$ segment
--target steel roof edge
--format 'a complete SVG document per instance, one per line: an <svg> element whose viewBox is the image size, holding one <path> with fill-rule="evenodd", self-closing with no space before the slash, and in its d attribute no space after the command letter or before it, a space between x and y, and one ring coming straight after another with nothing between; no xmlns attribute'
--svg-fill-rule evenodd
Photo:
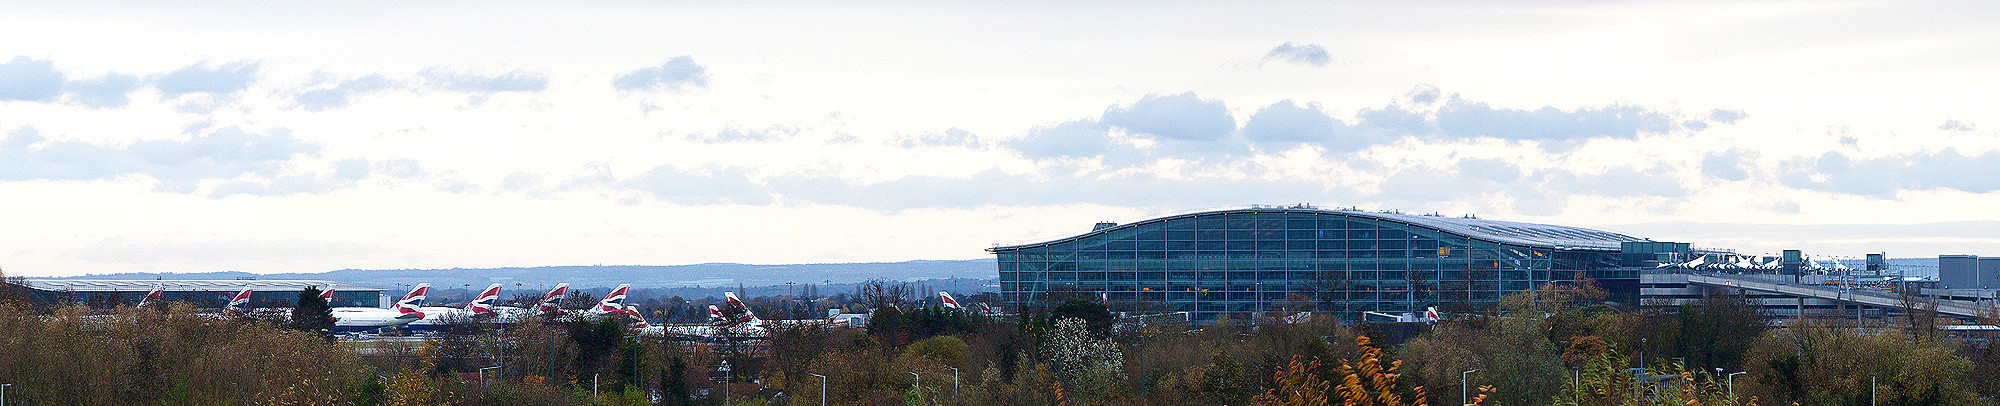
<svg viewBox="0 0 2000 406"><path fill-rule="evenodd" d="M1301 213L1327 215L1346 215L1388 221L1430 229L1489 242L1533 247L1611 251L1621 250L1620 243L1628 241L1636 242L1648 240L1613 232L1578 227L1481 219L1371 212L1355 210L1305 208L1256 208L1252 207L1184 213L1146 219L1072 236L1041 242L988 247L986 252L995 252L1022 249L1073 241L1122 229L1171 220L1233 213L1256 212ZM1534 239L1500 234L1479 229L1483 227L1507 227L1543 231L1556 230L1616 237L1612 238L1587 240L1573 239Z"/></svg>

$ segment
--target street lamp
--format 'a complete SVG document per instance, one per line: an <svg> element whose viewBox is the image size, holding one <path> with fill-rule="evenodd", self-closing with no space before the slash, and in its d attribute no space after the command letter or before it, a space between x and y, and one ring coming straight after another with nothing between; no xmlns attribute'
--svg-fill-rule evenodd
<svg viewBox="0 0 2000 406"><path fill-rule="evenodd" d="M12 384L0 384L0 406L4 406L6 402L5 401L5 396L7 388L12 386Z"/></svg>
<svg viewBox="0 0 2000 406"><path fill-rule="evenodd" d="M921 377L919 373L915 372L906 372L915 376L915 379L913 387L919 390L921 389Z"/></svg>
<svg viewBox="0 0 2000 406"><path fill-rule="evenodd" d="M945 367L952 370L954 374L953 377L954 378L953 383L953 399L955 402L958 398L959 394L960 371L959 368L953 367Z"/></svg>
<svg viewBox="0 0 2000 406"><path fill-rule="evenodd" d="M1734 376L1747 373L1747 371L1743 371L1741 372L1735 372L1727 374L1727 383L1730 397L1732 401L1735 399L1733 382Z"/></svg>
<svg viewBox="0 0 2000 406"><path fill-rule="evenodd" d="M818 377L821 381L822 385L821 392L821 400L820 405L825 406L827 397L826 393L827 383L827 377L823 375L811 373L807 374L811 376Z"/></svg>
<svg viewBox="0 0 2000 406"><path fill-rule="evenodd" d="M1871 406L1875 406L1877 401L1876 373L1870 373L1871 383Z"/></svg>
<svg viewBox="0 0 2000 406"><path fill-rule="evenodd" d="M1469 404L1469 396L1468 375L1471 373L1480 371L1480 369L1476 369L1472 370L1464 371L1461 374L1461 389L1462 399L1461 404Z"/></svg>
<svg viewBox="0 0 2000 406"><path fill-rule="evenodd" d="M722 372L724 372L724 380L723 384L725 391L725 405L730 403L730 367L728 361L724 360L717 369Z"/></svg>
<svg viewBox="0 0 2000 406"><path fill-rule="evenodd" d="M486 366L486 368L480 368L480 386L492 386L491 382L486 382L486 370L498 370L499 366ZM0 404L0 406L4 406L4 404Z"/></svg>

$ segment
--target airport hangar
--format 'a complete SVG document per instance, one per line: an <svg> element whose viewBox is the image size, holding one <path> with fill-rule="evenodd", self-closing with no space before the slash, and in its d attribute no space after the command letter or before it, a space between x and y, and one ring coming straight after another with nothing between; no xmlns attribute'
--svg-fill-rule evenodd
<svg viewBox="0 0 2000 406"><path fill-rule="evenodd" d="M1578 273L1594 279L1611 294L1608 300L1632 307L1682 305L1712 293L1743 294L1777 317L1867 315L1876 317L1899 314L1903 290L1938 299L1941 315L1974 318L1981 298L1993 299L2000 284L2000 259L1982 274L1974 264L1974 280L1995 279L1984 283L1940 284L1936 278L1908 277L1890 268L1881 254L1870 254L1864 267L1847 269L1842 261L1817 262L1792 249L1779 256L1754 256L1585 228L1458 217L1319 208L1299 205L1204 211L1167 216L1123 224L1099 223L1088 233L1049 241L988 248L997 258L1004 307L1015 310L1061 296L1104 301L1116 310L1186 312L1197 322L1279 312L1324 311L1346 320L1411 320L1431 306L1451 314L1495 308L1500 297L1547 283L1571 281ZM1949 283L1966 265L1941 268ZM1963 260L1940 256L1941 264L1963 264Z"/></svg>
<svg viewBox="0 0 2000 406"><path fill-rule="evenodd" d="M156 286L162 289L165 301L188 301L199 307L218 308L227 303L244 289L253 289L250 306L254 308L267 307L293 307L300 292L308 286L335 290L331 307L387 307L383 289L370 288L343 282L308 280L100 280L78 279L25 279L24 285L29 288L34 299L42 303L75 303L104 308L135 305Z"/></svg>

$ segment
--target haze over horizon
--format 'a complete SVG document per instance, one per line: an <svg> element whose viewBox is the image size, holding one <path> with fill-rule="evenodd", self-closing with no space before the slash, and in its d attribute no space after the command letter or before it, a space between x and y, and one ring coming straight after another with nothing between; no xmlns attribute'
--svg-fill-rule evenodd
<svg viewBox="0 0 2000 406"><path fill-rule="evenodd" d="M1210 207L1300 203L1578 226L1756 254L1791 249L1846 258L1883 250L1900 259L2000 252L2000 97L1999 6L1987 3L1611 3L1470 5L1153 2L1066 4L754 3L750 4L216 3L189 5L28 1L0 4L0 197L0 267L10 275L229 271L299 273L351 269L493 268L575 264L824 263L988 259L987 246L1074 236L1098 221L1128 221Z"/></svg>

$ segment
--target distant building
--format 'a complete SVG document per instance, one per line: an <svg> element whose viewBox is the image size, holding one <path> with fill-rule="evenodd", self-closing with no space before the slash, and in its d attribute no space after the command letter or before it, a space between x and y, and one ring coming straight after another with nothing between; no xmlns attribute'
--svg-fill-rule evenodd
<svg viewBox="0 0 2000 406"><path fill-rule="evenodd" d="M1192 312L1195 321L1272 311L1329 311L1351 320L1364 312L1396 314L1419 313L1428 307L1465 310L1494 307L1503 294L1526 291L1542 283L1571 280L1578 272L1598 280L1622 302L1637 304L1639 270L1681 260L1691 252L1687 244L1656 242L1617 233L1574 227L1428 215L1321 209L1303 205L1210 211L1169 216L1126 224L1098 223L1088 233L1044 242L989 248L997 256L1003 303L1011 309L1038 304L1055 295L1097 300L1141 310Z"/></svg>
<svg viewBox="0 0 2000 406"><path fill-rule="evenodd" d="M202 307L220 307L245 288L254 289L251 307L292 307L299 293L309 286L325 289L331 286L335 291L331 305L337 307L381 307L383 290L341 282L304 280L92 280L70 279L26 279L26 284L35 299L44 303L77 303L103 308L134 305L156 286L162 287L165 300L190 302Z"/></svg>

